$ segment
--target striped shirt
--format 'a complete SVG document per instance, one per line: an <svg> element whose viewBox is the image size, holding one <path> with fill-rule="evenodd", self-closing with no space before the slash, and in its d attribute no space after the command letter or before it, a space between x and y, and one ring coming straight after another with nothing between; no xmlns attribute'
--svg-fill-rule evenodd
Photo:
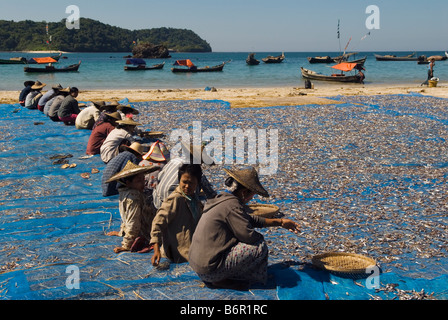
<svg viewBox="0 0 448 320"><path fill-rule="evenodd" d="M174 191L179 184L178 175L179 168L187 161L182 158L174 158L168 162L158 174L158 183L156 187L153 192L153 203L156 209L159 209L161 206L163 201ZM213 189L210 183L207 179L205 175L202 175L201 184L202 189L206 195L207 199L215 197L217 194Z"/></svg>

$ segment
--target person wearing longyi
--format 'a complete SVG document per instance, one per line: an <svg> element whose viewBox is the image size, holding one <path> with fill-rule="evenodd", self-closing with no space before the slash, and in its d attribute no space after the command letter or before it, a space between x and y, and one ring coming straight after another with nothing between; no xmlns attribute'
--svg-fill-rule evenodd
<svg viewBox="0 0 448 320"><path fill-rule="evenodd" d="M128 161L126 165L122 170L107 181L108 183L120 181L119 196L119 209L122 222L121 221L120 231L106 233L110 236L118 235L122 237L122 241L121 245L114 248L114 253L119 253L123 251L127 251L144 253L150 250L149 244L152 221L154 217L154 213L151 208L147 206L144 198L143 191L145 180L144 175L157 169L149 166L142 167Z"/></svg>
<svg viewBox="0 0 448 320"><path fill-rule="evenodd" d="M69 95L63 100L60 107L58 111L58 115L59 119L67 125L74 125L77 117L80 112L78 101L76 99L79 94L79 90L75 87L71 87Z"/></svg>
<svg viewBox="0 0 448 320"><path fill-rule="evenodd" d="M267 198L269 195L260 182L256 170L251 167L247 169L235 170L224 169L229 176L225 183L229 190L206 202L203 215L196 228L189 251L189 263L192 268L206 285L212 288L248 289L250 284L259 282L264 284L267 280L268 250L263 235L254 229L259 228L280 226L293 232L297 233L300 225L289 219L283 219L265 218L249 214L247 203L257 194Z"/></svg>

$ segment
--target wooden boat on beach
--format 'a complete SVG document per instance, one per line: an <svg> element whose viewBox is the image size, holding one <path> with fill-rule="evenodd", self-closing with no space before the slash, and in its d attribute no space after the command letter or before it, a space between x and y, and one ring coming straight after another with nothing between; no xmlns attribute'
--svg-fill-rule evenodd
<svg viewBox="0 0 448 320"><path fill-rule="evenodd" d="M28 73L49 73L70 72L77 72L81 64L80 60L79 63L68 66L67 67L59 68L54 67L51 63L43 68L35 67L26 67L25 66L24 71Z"/></svg>
<svg viewBox="0 0 448 320"><path fill-rule="evenodd" d="M176 66L183 66L188 68L171 68L172 72L175 73L188 73L207 72L215 72L222 71L226 63L227 62L223 62L222 64L210 67L210 66L199 68L192 63L191 60L188 59L184 60L178 60L173 64Z"/></svg>
<svg viewBox="0 0 448 320"><path fill-rule="evenodd" d="M384 55L374 54L375 57L377 61L417 61L422 58L421 57L417 57L415 51L414 53L409 55L403 56L388 55Z"/></svg>
<svg viewBox="0 0 448 320"><path fill-rule="evenodd" d="M146 64L145 60L141 59L128 59L125 64L131 65L133 66L125 66L124 69L126 71L134 71L153 70L159 70L164 68L165 62L151 66L146 66Z"/></svg>
<svg viewBox="0 0 448 320"><path fill-rule="evenodd" d="M276 56L267 56L267 57L262 59L263 62L266 63L282 63L285 58L285 56L283 52L282 55Z"/></svg>
<svg viewBox="0 0 448 320"><path fill-rule="evenodd" d="M342 73L340 74L324 75L301 67L301 69L302 77L306 79L313 80L327 81L336 82L342 82L359 83L360 81L360 76L356 74L357 75L346 75Z"/></svg>
<svg viewBox="0 0 448 320"><path fill-rule="evenodd" d="M246 61L247 64L250 65L259 65L260 63L260 61L256 59L255 58L255 53L250 53L247 58Z"/></svg>

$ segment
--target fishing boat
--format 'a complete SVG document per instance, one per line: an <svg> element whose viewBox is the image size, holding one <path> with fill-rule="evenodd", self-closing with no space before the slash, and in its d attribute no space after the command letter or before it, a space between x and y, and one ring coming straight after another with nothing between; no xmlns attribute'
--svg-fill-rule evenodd
<svg viewBox="0 0 448 320"><path fill-rule="evenodd" d="M35 58L29 59L29 60L24 57L12 57L14 58L6 59L0 59L0 64L37 64ZM62 53L58 54L60 55L51 56L46 58L51 58L55 60L55 63L58 62L62 55Z"/></svg>
<svg viewBox="0 0 448 320"><path fill-rule="evenodd" d="M192 63L190 59L187 59L183 60L178 60L172 65L179 66L183 66L188 68L171 68L172 72L177 73L188 73L207 72L211 72L222 71L226 63L227 62L223 62L222 64L210 67L210 66L199 68Z"/></svg>
<svg viewBox="0 0 448 320"><path fill-rule="evenodd" d="M354 63L362 65L364 65L365 62L367 58L367 56L366 56L363 58L352 60L340 60L334 59L334 62L337 63L347 62L348 63Z"/></svg>
<svg viewBox="0 0 448 320"><path fill-rule="evenodd" d="M420 56L421 59L418 60L418 64L429 64L432 58L433 59L436 61L443 61L448 59L448 56L444 55L435 55L426 58L425 56Z"/></svg>
<svg viewBox="0 0 448 320"><path fill-rule="evenodd" d="M309 57L307 58L310 64L318 63L330 63L334 62L333 58L329 56L317 56L315 57Z"/></svg>
<svg viewBox="0 0 448 320"><path fill-rule="evenodd" d="M77 72L81 64L80 60L78 64L74 64L66 67L58 68L55 67L51 64L55 62L41 62L44 60L39 60L38 64L48 63L48 65L43 68L35 67L26 67L25 66L24 71L28 73L48 73L69 72ZM48 61L50 60L45 60Z"/></svg>
<svg viewBox="0 0 448 320"><path fill-rule="evenodd" d="M248 56L247 60L246 58L246 63L249 65L259 65L260 63L260 61L256 59L255 58L255 53L250 53Z"/></svg>
<svg viewBox="0 0 448 320"><path fill-rule="evenodd" d="M285 58L285 56L283 52L282 55L276 56L267 56L267 57L262 59L263 62L268 63L282 63Z"/></svg>
<svg viewBox="0 0 448 320"><path fill-rule="evenodd" d="M57 55L55 55L47 57L42 57L45 58L50 58L56 61L53 63L57 63L60 59L62 55L62 52L61 52ZM30 59L25 63L30 64L38 64L37 60L35 59L43 59L41 58L33 58L31 59Z"/></svg>
<svg viewBox="0 0 448 320"><path fill-rule="evenodd" d="M306 79L312 80L316 80L336 82L343 82L360 83L362 77L358 74L354 75L347 75L342 72L352 71L357 65L356 63L347 63L345 62L332 67L332 68L336 69L341 70L341 73L329 75L325 75L306 69L302 67L301 68L302 77Z"/></svg>
<svg viewBox="0 0 448 320"><path fill-rule="evenodd" d="M142 59L127 59L126 64L128 65L124 67L125 72L126 71L133 71L152 70L156 70L163 69L165 62L151 66L146 66L146 61Z"/></svg>
<svg viewBox="0 0 448 320"><path fill-rule="evenodd" d="M27 59L23 57L13 57L15 58L5 59L0 59L0 64L25 64L27 63Z"/></svg>
<svg viewBox="0 0 448 320"><path fill-rule="evenodd" d="M375 57L377 61L417 61L422 58L421 57L417 57L415 51L414 53L409 55L403 56L388 55L384 55L374 54Z"/></svg>
<svg viewBox="0 0 448 320"><path fill-rule="evenodd" d="M328 56L324 56L308 57L308 59L309 63L313 64L318 63L328 63L326 64L333 63L347 62L360 63L364 63L367 58L367 57L351 61L348 61L348 58L354 55L358 54L358 52L354 52L352 53L346 53L342 55L335 57Z"/></svg>

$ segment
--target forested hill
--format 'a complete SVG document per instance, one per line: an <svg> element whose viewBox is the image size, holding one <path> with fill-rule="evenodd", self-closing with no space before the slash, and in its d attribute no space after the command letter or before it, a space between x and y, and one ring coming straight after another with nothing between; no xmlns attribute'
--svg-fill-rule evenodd
<svg viewBox="0 0 448 320"><path fill-rule="evenodd" d="M131 52L133 45L139 41L151 43L155 45L165 45L167 48L182 52L211 52L212 50L208 43L191 30L170 28L158 28L139 30L129 30L105 24L92 19L80 18L80 30L73 29L69 30L66 26L66 20L48 23L48 36L46 30L47 22L36 22L28 20L19 22L0 20L0 51L23 51L46 50L57 50L71 52Z"/></svg>

